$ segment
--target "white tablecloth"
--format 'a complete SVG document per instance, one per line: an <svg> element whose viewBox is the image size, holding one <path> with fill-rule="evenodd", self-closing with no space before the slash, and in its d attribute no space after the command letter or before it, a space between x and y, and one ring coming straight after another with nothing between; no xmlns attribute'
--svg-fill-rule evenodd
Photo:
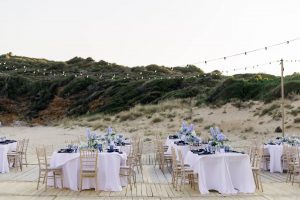
<svg viewBox="0 0 300 200"><path fill-rule="evenodd" d="M174 147L175 151L177 155L177 160L178 158L178 150L181 149L183 158L185 158L185 157L189 150L190 150L189 145L178 145L174 144L175 141L179 141L181 139L170 139L168 137L165 144L168 146L167 152L165 153L169 154L173 153L171 151L171 147Z"/></svg>
<svg viewBox="0 0 300 200"><path fill-rule="evenodd" d="M270 171L271 173L276 172L283 172L282 161L281 161L283 153L283 145L265 145L264 148L265 149L269 151L264 151L264 155L265 154L269 153L270 157ZM265 166L265 164L261 165L264 166Z"/></svg>
<svg viewBox="0 0 300 200"><path fill-rule="evenodd" d="M182 139L169 139L169 137L167 137L165 144L167 146L171 146L169 145L174 144L175 141L179 141Z"/></svg>
<svg viewBox="0 0 300 200"><path fill-rule="evenodd" d="M194 172L198 173L199 180L199 190L201 194L208 194L210 189L216 190L223 194L236 194L237 192L248 193L255 193L255 186L252 172L250 164L250 160L249 156L245 154L233 153L223 153L210 155L206 155L200 156L189 151L186 156L185 160L185 164L189 164L194 171Z"/></svg>
<svg viewBox="0 0 300 200"><path fill-rule="evenodd" d="M120 154L115 152L113 153L108 153L99 153L98 158L98 172L97 176L98 184L98 190L109 191L122 191L122 187L127 185L126 179L121 179L119 174L120 172L120 166L125 165L127 157L126 153ZM56 153L56 152L52 154L50 166L55 168L62 167L63 171L63 180L64 188L68 188L75 191L79 190L80 184L80 157L79 153ZM89 179L85 178L83 181L83 189L95 188L95 179ZM61 188L60 181L61 180L57 180L57 185ZM48 185L53 185L53 182L49 181Z"/></svg>
<svg viewBox="0 0 300 200"><path fill-rule="evenodd" d="M126 153L126 155L130 155L132 149L132 145L126 145L122 146L117 146L115 147L121 151Z"/></svg>
<svg viewBox="0 0 300 200"><path fill-rule="evenodd" d="M15 143L5 144L0 144L0 173L8 173L9 171L9 165L7 157L7 153L10 151L14 151L16 150L17 142L13 142Z"/></svg>

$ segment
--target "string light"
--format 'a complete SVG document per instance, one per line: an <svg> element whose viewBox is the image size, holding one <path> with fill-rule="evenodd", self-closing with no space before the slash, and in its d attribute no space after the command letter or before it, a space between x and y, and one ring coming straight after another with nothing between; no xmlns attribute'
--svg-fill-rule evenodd
<svg viewBox="0 0 300 200"><path fill-rule="evenodd" d="M222 60L226 60L226 59L243 55L248 55L250 53L259 52L257 51L267 50L271 48L283 45L290 44L292 42L294 42L300 40L300 37L296 38L289 40L283 42L277 43L260 48L252 49L254 50L245 51L238 53L230 55L219 57L214 58L210 59L203 60L191 63L189 63L193 65L198 64L202 64L200 63L207 64L209 62L213 62ZM184 65L178 65L181 66L186 66Z"/></svg>

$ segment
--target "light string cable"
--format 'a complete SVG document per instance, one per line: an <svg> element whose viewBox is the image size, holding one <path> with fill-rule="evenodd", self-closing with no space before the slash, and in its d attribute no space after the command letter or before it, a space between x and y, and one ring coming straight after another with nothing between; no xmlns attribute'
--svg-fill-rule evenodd
<svg viewBox="0 0 300 200"><path fill-rule="evenodd" d="M289 44L293 42L298 41L300 40L300 37L298 37L293 39L287 40L283 42L276 43L262 47L246 51L244 51L237 53L225 56L218 57L204 60L197 61L192 63L188 63L191 65L202 64L206 64L210 62L220 61L221 60L225 60L229 58L240 56L244 55L245 56L251 53L257 52L260 51L265 51L275 47ZM178 65L181 66L186 66L186 64L182 65Z"/></svg>

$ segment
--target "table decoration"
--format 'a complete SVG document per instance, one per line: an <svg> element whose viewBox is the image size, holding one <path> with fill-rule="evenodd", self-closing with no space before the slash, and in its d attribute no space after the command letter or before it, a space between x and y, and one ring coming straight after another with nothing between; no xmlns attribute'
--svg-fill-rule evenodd
<svg viewBox="0 0 300 200"><path fill-rule="evenodd" d="M183 122L181 127L179 131L176 134L177 138L178 138L189 144L198 144L202 141L201 140L199 137L198 138L194 129L194 125L193 124L187 125L186 122ZM176 139L174 136L171 138Z"/></svg>
<svg viewBox="0 0 300 200"><path fill-rule="evenodd" d="M216 152L220 152L220 150L220 149L224 149L222 151L226 152L225 151L225 147L227 151L229 147L227 145L227 148L224 144L225 141L229 141L228 140L225 135L221 132L219 128L217 126L216 128L210 127L210 132L211 138L209 139L208 146L209 151L213 152L218 151Z"/></svg>
<svg viewBox="0 0 300 200"><path fill-rule="evenodd" d="M299 146L300 144L300 138L296 136L286 136L284 137L276 137L276 139L275 140L271 139L266 143L263 144L268 145L266 144L270 145L276 145L287 144L293 146Z"/></svg>

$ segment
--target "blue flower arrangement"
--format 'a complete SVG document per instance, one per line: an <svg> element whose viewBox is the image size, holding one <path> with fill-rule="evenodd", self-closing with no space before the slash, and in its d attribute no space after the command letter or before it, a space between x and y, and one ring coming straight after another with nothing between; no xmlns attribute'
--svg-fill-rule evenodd
<svg viewBox="0 0 300 200"><path fill-rule="evenodd" d="M228 140L224 134L222 133L218 127L212 128L214 127L210 127L210 133L212 137L213 138L209 141L209 145L214 146L224 146L224 142Z"/></svg>
<svg viewBox="0 0 300 200"><path fill-rule="evenodd" d="M178 131L176 135L181 139L188 143L198 143L198 145L201 141L199 137L198 138L194 129L194 125L193 124L187 125L186 122L183 122L181 127L179 131Z"/></svg>

